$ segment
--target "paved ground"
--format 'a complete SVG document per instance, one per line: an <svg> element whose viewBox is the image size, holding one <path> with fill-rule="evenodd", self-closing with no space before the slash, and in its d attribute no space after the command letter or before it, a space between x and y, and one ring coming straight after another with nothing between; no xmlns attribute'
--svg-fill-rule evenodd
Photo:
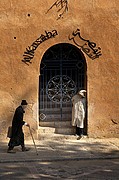
<svg viewBox="0 0 119 180"><path fill-rule="evenodd" d="M17 153L13 154L6 153L7 149L7 142L0 142L0 180L18 179L22 178L23 179L48 179L46 180L55 179L62 179L71 180L75 179L88 180L119 180L119 139L93 139L85 138L80 140L76 140L76 137L71 136L67 136L64 138L61 136L60 138L35 141L37 146L38 155L37 155L32 141L26 141L27 147L30 147L30 151L26 152L22 152L20 147L15 148L16 152Z"/></svg>

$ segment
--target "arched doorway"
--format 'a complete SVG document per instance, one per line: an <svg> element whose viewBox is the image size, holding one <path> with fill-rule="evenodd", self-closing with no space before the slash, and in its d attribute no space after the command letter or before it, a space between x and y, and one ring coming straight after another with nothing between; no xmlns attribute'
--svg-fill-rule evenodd
<svg viewBox="0 0 119 180"><path fill-rule="evenodd" d="M66 43L61 43L53 46L48 49L44 54L41 63L40 67L39 88L39 109L40 115L39 115L41 123L42 122L51 122L55 124L60 121L60 122L69 121L71 122L72 116L72 106L71 99L74 94L76 94L79 89L86 89L86 62L84 57L82 53L78 48L73 45ZM85 132L87 132L87 125L84 127L86 127ZM85 124L87 124L87 120L86 119Z"/></svg>

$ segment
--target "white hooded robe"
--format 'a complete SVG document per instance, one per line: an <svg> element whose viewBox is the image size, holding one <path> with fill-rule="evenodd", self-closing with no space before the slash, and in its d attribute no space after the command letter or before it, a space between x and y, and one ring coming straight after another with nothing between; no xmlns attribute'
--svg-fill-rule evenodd
<svg viewBox="0 0 119 180"><path fill-rule="evenodd" d="M86 108L86 98L84 97L82 97L77 94L76 95L72 97L73 108L72 109L72 126L76 126L80 128L84 128L84 123Z"/></svg>

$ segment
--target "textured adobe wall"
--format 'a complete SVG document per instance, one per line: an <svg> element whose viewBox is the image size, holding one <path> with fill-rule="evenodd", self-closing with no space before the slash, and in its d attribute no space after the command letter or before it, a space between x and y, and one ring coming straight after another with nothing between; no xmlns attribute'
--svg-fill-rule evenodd
<svg viewBox="0 0 119 180"><path fill-rule="evenodd" d="M119 102L119 96L118 92L119 84L118 74L119 70L117 61L119 57L118 52L117 45L119 41L119 12L118 10L119 4L118 0L108 1L110 0L80 0L68 1L68 11L62 15L64 17L57 20L59 14L58 10L59 6L55 6L47 12L48 9L56 2L61 2L54 0L39 0L35 1L21 0L0 0L0 41L1 39L0 48L0 70L1 74L0 79L0 136L5 138L7 126L10 125L14 110L18 106L22 99L27 99L29 106L25 115L26 121L30 123L33 128L37 130L38 120L38 98L39 74L40 62L45 51L54 44L61 43L71 43L75 45L72 40L67 39L69 35L71 36L73 31L75 31L79 27L82 37L96 43L97 47L100 46L102 54L99 58L93 60L84 53L87 63L87 87L88 109L88 135L91 137L119 137L119 112L118 108ZM29 45L32 51L31 45L42 34L46 35L45 30L49 32L56 30L58 34L56 36L43 41L33 52L34 56L30 63L27 65L22 61L24 52ZM60 12L64 10L63 8Z"/></svg>

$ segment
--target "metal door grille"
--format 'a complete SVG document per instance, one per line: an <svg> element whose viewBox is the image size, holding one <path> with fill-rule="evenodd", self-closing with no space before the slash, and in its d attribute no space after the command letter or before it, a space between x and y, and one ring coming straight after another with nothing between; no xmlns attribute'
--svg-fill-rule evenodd
<svg viewBox="0 0 119 180"><path fill-rule="evenodd" d="M84 88L85 86L85 75L86 69L85 62L79 50L74 46L70 44L65 44L61 43L54 46L47 50L42 59L41 65L40 68L39 99L40 105L39 103L40 119L42 121L54 121L67 120L71 119L72 107L71 99L74 94L80 89Z"/></svg>

